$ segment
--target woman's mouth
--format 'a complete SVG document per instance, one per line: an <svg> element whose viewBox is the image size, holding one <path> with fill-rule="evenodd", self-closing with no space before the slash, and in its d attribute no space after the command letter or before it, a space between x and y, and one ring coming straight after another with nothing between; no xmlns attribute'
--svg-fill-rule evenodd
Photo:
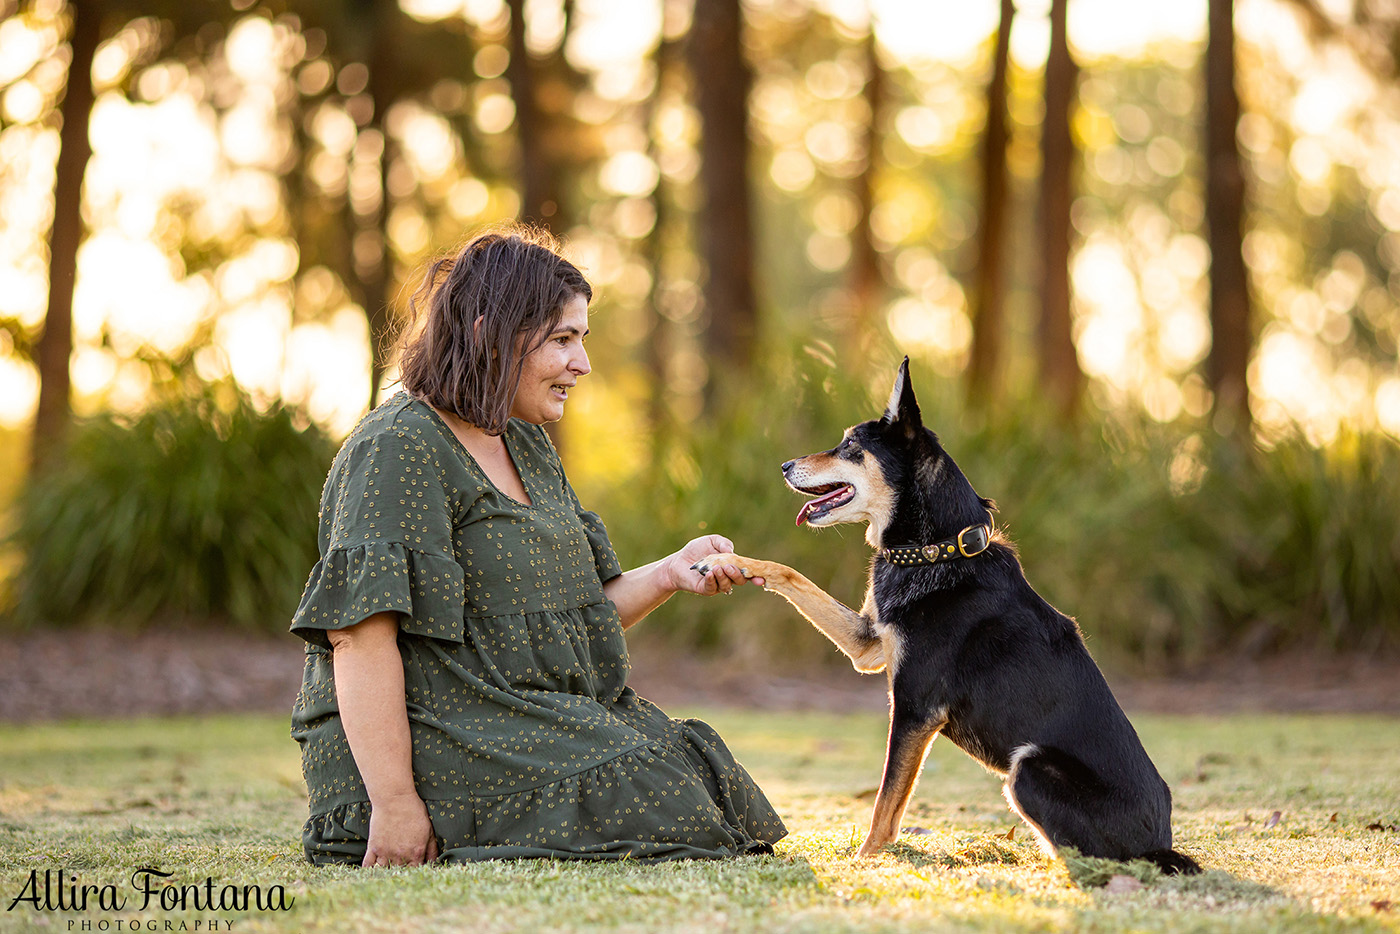
<svg viewBox="0 0 1400 934"><path fill-rule="evenodd" d="M562 401L567 400L568 390L573 384L552 384L549 389Z"/></svg>

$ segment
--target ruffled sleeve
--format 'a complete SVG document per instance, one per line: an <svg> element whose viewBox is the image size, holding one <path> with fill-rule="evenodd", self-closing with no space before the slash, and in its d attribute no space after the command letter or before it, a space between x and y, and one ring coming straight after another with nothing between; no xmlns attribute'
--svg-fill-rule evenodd
<svg viewBox="0 0 1400 934"><path fill-rule="evenodd" d="M605 527L601 519L596 513L582 509L580 505L578 515L593 553L600 581L604 583L622 574L623 570L613 550ZM574 504L578 507L578 500L566 479L565 487Z"/></svg>
<svg viewBox="0 0 1400 934"><path fill-rule="evenodd" d="M338 455L323 493L321 517L321 558L311 572L290 630L314 645L329 649L328 631L350 627L379 612L397 612L402 631L456 643L464 642L464 571L454 555L449 495L432 452L405 432L387 431L352 438Z"/></svg>

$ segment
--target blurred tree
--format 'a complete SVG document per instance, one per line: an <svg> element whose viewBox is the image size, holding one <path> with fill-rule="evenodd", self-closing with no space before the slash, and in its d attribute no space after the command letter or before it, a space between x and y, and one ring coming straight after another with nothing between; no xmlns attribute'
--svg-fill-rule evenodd
<svg viewBox="0 0 1400 934"><path fill-rule="evenodd" d="M671 355L671 330L668 317L661 311L666 298L666 260L671 219L675 213L672 208L670 186L664 173L658 172L657 182L649 197L654 216L651 230L643 242L644 259L650 274L650 283L645 304L647 327L644 349L644 370L651 389L647 403L647 420L650 431L652 461L658 464L670 441L671 421L666 395L668 361ZM642 122L647 137L647 154L654 164L661 164L659 114L668 95L679 96L673 86L682 80L677 69L680 38L666 35L664 31L654 55L656 77L643 109Z"/></svg>
<svg viewBox="0 0 1400 934"><path fill-rule="evenodd" d="M357 198L348 195L342 203L344 229L320 224L316 231L338 243L321 247L323 254L340 256L336 264L355 302L364 310L370 334L371 352L369 404L376 405L392 349L399 285L388 228L395 204L390 178L398 154L397 142L385 119L398 102L428 98L440 81L473 81L471 40L460 17L426 23L405 15L397 0L280 0L281 5L298 15L307 27L320 29L327 34L327 58L340 69L337 85L358 125L365 158L377 158L378 196Z"/></svg>
<svg viewBox="0 0 1400 934"><path fill-rule="evenodd" d="M569 110L582 83L582 78L563 53L573 20L573 2L568 0L563 3L564 22L560 40L548 55L538 59L528 50L525 0L506 0L510 12L509 61L505 75L510 85L515 114L519 185L521 196L520 219L563 233L572 223L566 191L577 128Z"/></svg>
<svg viewBox="0 0 1400 934"><path fill-rule="evenodd" d="M302 28L320 31L328 37L327 59L338 69L348 111L377 144L378 196L358 201L346 196L337 208L310 196L304 164L286 178L287 203L305 268L309 257L338 271L354 302L364 309L371 337L370 403L375 402L388 360L398 285L387 227L393 206L388 179L395 160L395 139L384 121L393 104L413 97L426 98L442 80L473 80L469 40L461 19L424 23L405 16L396 0L267 0L256 11L239 2L240 11L224 0L86 0L68 7L73 22L69 74L61 107L62 126L50 254L50 303L35 355L40 375L40 403L35 425L33 457L38 458L60 437L69 418L68 360L72 354L71 319L77 248L82 237L80 194L88 153L87 128L93 101L90 63L101 41L141 15L160 20L162 45L183 48L182 55L206 56L208 45L181 46L187 37L208 37L210 25L221 28L246 15L293 13ZM289 105L293 124L302 129L306 111L295 100ZM344 66L359 64L361 77L351 77Z"/></svg>
<svg viewBox="0 0 1400 934"><path fill-rule="evenodd" d="M558 44L541 60L532 55L527 42L527 18L524 0L507 0L510 18L509 35L509 62L504 76L509 81L515 112L518 187L521 195L519 219L563 234L573 223L566 192L573 162L579 155L577 125L570 111L582 83L582 76L572 67L564 53L573 19L573 0L563 0L563 27ZM559 423L549 423L544 427L563 458L566 438Z"/></svg>
<svg viewBox="0 0 1400 934"><path fill-rule="evenodd" d="M1071 326L1071 294L1069 271L1072 230L1070 211L1073 200L1076 153L1070 127L1078 69L1067 44L1067 0L1052 0L1050 12L1051 36L1045 71L1045 110L1041 137L1040 224L1041 262L1039 338L1040 374L1048 398L1064 420L1076 415L1083 383Z"/></svg>
<svg viewBox="0 0 1400 934"><path fill-rule="evenodd" d="M1383 0L1364 0L1343 5L1328 4L1326 10L1318 0L1288 0L1301 14L1314 39L1338 40L1350 48L1360 63L1380 80L1392 80L1400 69L1400 6ZM1333 17L1343 13L1341 22Z"/></svg>
<svg viewBox="0 0 1400 934"><path fill-rule="evenodd" d="M707 322L704 339L711 372L706 388L706 400L711 409L728 388L742 383L752 361L751 344L757 333L757 315L752 262L754 250L749 192L748 103L752 72L744 57L743 11L739 0L705 0L695 5L688 47L691 81L702 126L700 175L702 198L698 215L701 249L706 268L703 296Z"/></svg>
<svg viewBox="0 0 1400 934"><path fill-rule="evenodd" d="M880 148L883 137L887 78L880 61L873 18L863 43L866 78L863 95L869 114L864 137L864 164L854 183L858 215L852 234L852 256L850 264L850 285L855 307L854 329L859 339L858 344L862 353L868 350L869 338L878 326L877 315L882 304L884 289L884 275L871 224L875 200L876 183L880 166Z"/></svg>
<svg viewBox="0 0 1400 934"><path fill-rule="evenodd" d="M507 0L510 18L509 37L509 63L505 72L515 107L515 122L520 164L521 219L544 226L556 221L561 199L557 179L546 156L543 143L544 131L544 117L539 106L534 66L526 44L527 22L525 12L525 0Z"/></svg>
<svg viewBox="0 0 1400 934"><path fill-rule="evenodd" d="M87 127L94 101L92 62L101 38L103 19L108 15L107 0L91 0L81 8L70 3L69 75L60 111L60 149L56 168L54 215L50 236L49 297L42 333L37 342L35 357L41 385L34 425L31 459L34 468L60 451L71 420L69 361L73 350L72 309L78 250L82 237L81 195L84 175L91 153Z"/></svg>
<svg viewBox="0 0 1400 934"><path fill-rule="evenodd" d="M981 203L975 283L971 298L972 342L966 376L969 403L976 406L991 405L1000 394L1003 347L1005 285L1003 279L1004 228L1007 205L1007 83L1010 37L1015 10L1013 0L1001 0L1001 13L993 59L992 76L986 88L986 120L982 143Z"/></svg>
<svg viewBox="0 0 1400 934"><path fill-rule="evenodd" d="M379 161L379 196L377 205L366 204L364 210L356 210L353 199L347 200L355 232L350 259L356 296L365 313L369 329L371 356L369 405L372 409L378 403L384 375L392 350L394 293L388 221L392 205L389 178L394 143L386 124L386 115L406 83L400 69L400 22L403 17L397 0L355 0L351 11L358 35L368 38L368 48L362 53L369 70L366 88L372 108L368 129L379 134L382 146Z"/></svg>
<svg viewBox="0 0 1400 934"><path fill-rule="evenodd" d="M95 95L92 77L92 62L104 36L113 34L131 20L143 16L155 16L169 27L163 38L189 36L208 24L225 24L235 12L223 0L147 0L84 0L83 4L70 0L69 68L60 110L60 146L54 186L54 213L49 242L49 295L43 329L34 349L40 384L30 460L34 466L59 452L72 417L69 366L73 348L72 307L77 267L77 255L84 229L81 206L83 181L90 156L89 126Z"/></svg>
<svg viewBox="0 0 1400 934"><path fill-rule="evenodd" d="M1206 187L1205 210L1211 258L1210 277L1210 315L1212 342L1207 362L1207 380L1214 394L1215 426L1226 434L1247 439L1251 422L1249 394L1246 376L1252 344L1249 289L1242 248L1244 179L1237 138L1240 109L1235 80L1234 0L1209 0L1207 49L1205 67L1206 97L1205 139L1206 159Z"/></svg>

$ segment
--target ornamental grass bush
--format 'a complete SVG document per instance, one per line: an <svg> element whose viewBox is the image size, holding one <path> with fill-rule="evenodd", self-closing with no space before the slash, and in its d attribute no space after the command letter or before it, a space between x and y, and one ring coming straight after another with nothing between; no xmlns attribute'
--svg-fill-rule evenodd
<svg viewBox="0 0 1400 934"><path fill-rule="evenodd" d="M1261 652L1284 648L1375 651L1400 647L1400 447L1386 434L1345 434L1323 449L1296 439L1242 451L1198 424L1159 425L1140 417L1089 412L1077 427L1067 428L1032 401L1009 402L981 415L967 411L961 385L915 368L915 387L924 416L981 494L999 501L995 522L1015 541L1032 585L1056 607L1077 618L1096 657L1122 667L1198 661L1225 650ZM317 498L336 446L293 409L260 410L229 385L172 392L137 417L98 417L78 424L60 466L34 478L13 506L8 546L20 559L10 582L8 621L11 626L95 623L131 627L170 617L220 618L242 628L283 633L316 555ZM573 476L585 503L604 517L624 567L648 562L706 531L727 534L741 553L788 563L849 605L860 605L871 554L860 525L797 529L792 523L803 498L784 487L781 462L835 445L845 427L882 411L895 365L854 376L830 364L826 350L783 354L726 417L680 426L656 441L651 466L632 477ZM628 639L781 665L841 659L836 650L781 598L747 589L732 600L672 599Z"/></svg>
<svg viewBox="0 0 1400 934"><path fill-rule="evenodd" d="M135 417L105 415L77 422L64 454L33 477L16 502L9 544L20 554L8 616L13 626L94 624L134 627L159 619L190 617L221 619L244 629L284 632L316 555L318 496L335 447L294 410L276 406L261 412L244 393L227 383L165 394Z"/></svg>
<svg viewBox="0 0 1400 934"><path fill-rule="evenodd" d="M1207 473L1197 494L1200 524L1207 525L1211 508L1231 508L1236 521L1220 527L1219 549L1224 557L1220 601L1224 617L1249 624L1244 633L1261 648L1305 640L1322 648L1376 651L1400 644L1400 445L1384 435L1345 433L1322 449L1294 440L1249 459L1217 459L1217 468Z"/></svg>

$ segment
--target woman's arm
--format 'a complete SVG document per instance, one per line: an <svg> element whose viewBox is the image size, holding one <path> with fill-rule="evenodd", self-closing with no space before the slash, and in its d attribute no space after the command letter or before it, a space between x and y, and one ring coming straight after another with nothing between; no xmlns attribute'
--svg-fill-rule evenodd
<svg viewBox="0 0 1400 934"><path fill-rule="evenodd" d="M678 552L641 567L626 572L603 584L604 593L616 607L624 629L629 628L663 603L675 592L682 591L706 595L727 593L746 582L739 568L732 566L716 567L703 577L690 567L699 559L718 552L733 552L733 543L720 535L710 535L692 540ZM751 582L762 586L764 580L755 577Z"/></svg>
<svg viewBox="0 0 1400 934"><path fill-rule="evenodd" d="M371 810L368 846L362 865L415 865L438 858L436 841L426 807L417 794L412 771L412 747L406 706L403 664L397 645L398 623L395 612L378 613L353 626L329 632L337 700L345 734L370 798Z"/></svg>

